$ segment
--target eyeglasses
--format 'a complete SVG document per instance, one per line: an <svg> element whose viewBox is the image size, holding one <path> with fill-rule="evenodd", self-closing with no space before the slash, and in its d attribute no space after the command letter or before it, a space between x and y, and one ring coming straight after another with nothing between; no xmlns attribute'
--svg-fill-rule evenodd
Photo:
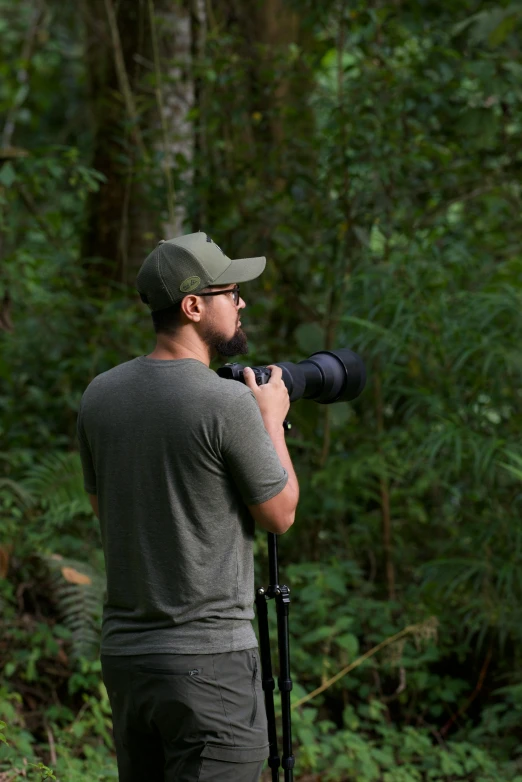
<svg viewBox="0 0 522 782"><path fill-rule="evenodd" d="M202 296L213 296L225 294L232 294L234 303L236 307L238 306L240 297L240 287L238 283L232 288L213 292L201 293L195 295Z"/></svg>

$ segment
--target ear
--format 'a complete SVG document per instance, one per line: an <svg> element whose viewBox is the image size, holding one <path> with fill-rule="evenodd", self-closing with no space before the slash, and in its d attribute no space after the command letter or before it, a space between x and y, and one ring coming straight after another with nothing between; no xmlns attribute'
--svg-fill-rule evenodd
<svg viewBox="0 0 522 782"><path fill-rule="evenodd" d="M202 309L201 300L195 295L188 295L183 298L180 306L182 311L188 320L195 323L201 321Z"/></svg>

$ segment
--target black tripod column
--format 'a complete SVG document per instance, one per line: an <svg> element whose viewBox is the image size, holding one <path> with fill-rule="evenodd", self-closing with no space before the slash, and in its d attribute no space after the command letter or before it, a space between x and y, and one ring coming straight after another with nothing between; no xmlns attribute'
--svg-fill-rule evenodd
<svg viewBox="0 0 522 782"><path fill-rule="evenodd" d="M285 585L281 585L276 596L276 603L278 630L279 664L279 671L278 686L281 694L283 741L283 751L282 764L285 782L293 781L293 771L295 759L292 753L291 716L291 699L290 694L292 687L292 681L290 677L289 632L288 622L290 598L290 589Z"/></svg>
<svg viewBox="0 0 522 782"><path fill-rule="evenodd" d="M278 584L278 566L277 539L275 534L268 533L268 547L270 583L267 589L259 588L256 594L256 607L258 620L262 677L267 717L269 746L270 750L268 764L272 771L272 782L279 782L279 765L283 766L285 782L292 782L295 759L292 753L290 698L292 683L290 676L289 637L288 617L290 600L288 586ZM278 684L281 695L283 738L283 756L281 761L278 754L274 701L274 692L275 686L272 671L269 636L267 600L276 599L279 663L279 671Z"/></svg>
<svg viewBox="0 0 522 782"><path fill-rule="evenodd" d="M269 640L267 596L264 588L258 588L256 595L256 609L258 621L260 648L260 654L262 670L262 685L264 693L267 718L269 749L268 764L272 771L272 782L278 782L279 774L280 758L278 754L274 699L275 683L272 674L271 658Z"/></svg>

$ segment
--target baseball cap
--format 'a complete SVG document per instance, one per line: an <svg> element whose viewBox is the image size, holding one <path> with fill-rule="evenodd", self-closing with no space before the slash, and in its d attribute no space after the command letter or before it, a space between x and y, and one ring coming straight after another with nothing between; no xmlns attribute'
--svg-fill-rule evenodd
<svg viewBox="0 0 522 782"><path fill-rule="evenodd" d="M266 263L266 257L259 257L231 260L204 231L160 241L143 263L136 278L136 287L143 302L147 304L152 312L166 308L180 301L185 295L199 291L210 285L221 285L246 282L257 278L264 270Z"/></svg>

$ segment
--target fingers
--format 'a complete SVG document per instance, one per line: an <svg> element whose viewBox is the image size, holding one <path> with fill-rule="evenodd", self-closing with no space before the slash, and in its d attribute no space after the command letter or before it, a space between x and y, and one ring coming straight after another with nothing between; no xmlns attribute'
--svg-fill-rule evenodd
<svg viewBox="0 0 522 782"><path fill-rule="evenodd" d="M256 382L255 373L248 367L244 367L244 376L245 384L253 391L258 391L259 387ZM270 365L266 367L271 370L271 375L268 382L274 384L282 383L282 368L276 365Z"/></svg>
<svg viewBox="0 0 522 782"><path fill-rule="evenodd" d="M271 376L269 380L269 382L276 382L282 380L282 368L276 365L270 365L266 367L271 370Z"/></svg>
<svg viewBox="0 0 522 782"><path fill-rule="evenodd" d="M254 373L249 367L245 367L244 372L243 371L245 383L253 392L257 391L257 386Z"/></svg>

